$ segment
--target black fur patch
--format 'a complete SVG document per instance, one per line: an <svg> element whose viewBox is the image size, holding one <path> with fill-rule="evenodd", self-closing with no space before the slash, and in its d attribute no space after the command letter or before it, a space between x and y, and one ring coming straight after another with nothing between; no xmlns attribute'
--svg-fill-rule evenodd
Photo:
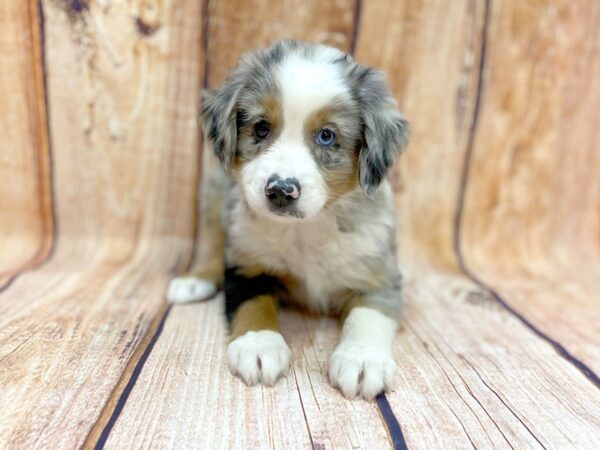
<svg viewBox="0 0 600 450"><path fill-rule="evenodd" d="M238 308L246 301L261 295L274 295L279 296L285 293L286 289L277 277L264 274L254 277L248 278L238 273L239 268L235 267L225 269L224 285L225 303L225 312L228 322L230 324Z"/></svg>

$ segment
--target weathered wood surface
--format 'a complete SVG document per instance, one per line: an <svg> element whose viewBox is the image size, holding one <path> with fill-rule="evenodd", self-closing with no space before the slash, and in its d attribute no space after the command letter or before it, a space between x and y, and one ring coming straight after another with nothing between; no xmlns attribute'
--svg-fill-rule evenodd
<svg viewBox="0 0 600 450"><path fill-rule="evenodd" d="M0 103L12 114L0 116L0 203L0 268L0 403L0 447L167 447L386 448L401 445L396 419L409 448L600 448L599 333L599 141L595 118L600 102L598 67L600 5L592 0L570 2L414 1L391 3L383 1L234 2L216 1L57 2L42 1L43 28L36 1L0 6L0 57L11 69L0 74ZM242 53L281 37L307 39L354 51L358 60L385 70L402 109L413 123L413 142L393 172L399 215L400 258L406 273L406 318L395 349L399 367L394 391L387 395L393 416L383 415L382 403L347 402L327 384L325 368L339 333L333 321L283 312L283 330L294 351L293 371L273 389L247 387L229 375L223 357L226 339L219 301L167 309L162 300L169 276L186 269L193 253L199 139L196 118L200 87L217 87Z"/></svg>
<svg viewBox="0 0 600 450"><path fill-rule="evenodd" d="M558 357L553 347L535 335L512 314L496 302L490 294L461 277L419 271L409 275L406 286L407 306L403 331L399 336L396 352L400 370L395 389L388 397L402 426L409 448L594 448L600 445L600 398L597 387L569 362Z"/></svg>
<svg viewBox="0 0 600 450"><path fill-rule="evenodd" d="M461 233L462 248L466 265L474 274L499 292L501 296L539 332L558 342L585 365L600 373L600 160L600 132L597 113L600 103L600 3L593 1L560 1L540 10L525 2L492 2L485 63L482 82L481 108L477 122L466 188Z"/></svg>
<svg viewBox="0 0 600 450"><path fill-rule="evenodd" d="M46 258L51 246L53 226L51 215L48 140L43 79L43 62L41 57L40 14L38 2L3 2L0 6L0 60L2 68L0 72L0 102L2 110L0 114L0 194L0 290L19 272L33 268Z"/></svg>
<svg viewBox="0 0 600 450"><path fill-rule="evenodd" d="M600 445L600 404L596 389L579 371L566 361L557 359L552 347L534 335L486 293L461 277L419 272L418 276L409 275L406 289L408 304L405 324L398 340L396 355L401 368L395 381L395 389L388 396L401 425L409 448L464 448L473 445L480 448L538 448L549 447L568 448ZM281 318L283 332L294 354L291 373L273 388L248 387L229 374L224 357L226 337L220 300L197 305L175 307L168 316L165 326L106 443L107 448L134 448L154 446L162 448L304 448L387 448L391 445L375 404L348 401L328 385L326 374L327 361L337 342L339 332L333 320L306 317L296 312L284 312Z"/></svg>
<svg viewBox="0 0 600 450"><path fill-rule="evenodd" d="M171 274L183 268L190 256L193 229L198 131L196 116L199 98L193 95L200 83L200 11L197 2L164 2L153 7L145 2L123 2L111 4L43 1L48 105L53 156L54 206L57 235L53 256L37 271L22 274L3 292L0 302L0 446L18 448L73 448L81 445L112 395L118 395L119 382L128 364L139 355L145 334L163 307L164 289ZM151 32L139 24L157 17L158 21Z"/></svg>
<svg viewBox="0 0 600 450"><path fill-rule="evenodd" d="M355 26L359 3L355 0L317 1L303 1L301 7L285 2L275 2L268 0L236 1L212 0L206 2L207 10L203 20L207 30L204 36L204 44L206 55L206 63L204 67L203 88L214 89L222 84L230 71L238 62L241 55L255 49L268 46L278 39L302 39L334 46L349 52L353 50L355 43ZM205 224L200 216L193 265L202 266L203 259L210 258L202 251L211 245L205 245L204 239L211 239L200 232ZM209 171L218 160L205 151L202 158L202 172Z"/></svg>
<svg viewBox="0 0 600 450"><path fill-rule="evenodd" d="M521 72L513 70L509 54L506 60L493 60L496 52L530 51L531 39L509 35L515 30L534 29L549 35L583 19L559 11L549 12L555 23L546 28L514 23L525 11L506 11L494 1L495 10L482 2L405 2L403 7L390 9L386 2L365 2L361 17L361 30L371 30L358 36L357 57L384 69L405 113L413 120L411 145L397 166L396 181L399 216L399 257L415 273L406 290L405 332L400 335L397 353L402 373L390 401L400 421L410 448L483 447L589 446L590 442L600 442L599 423L594 416L600 406L597 386L573 365L574 361L561 360L553 344L531 332L519 316L503 306L463 268L464 252L470 268L487 269L493 287L501 286L507 300L532 309L524 317L540 317L552 330L556 326L564 329L556 337L570 337L569 347L587 349L589 360L600 361L598 351L600 315L598 270L588 270L552 279L533 277L523 269L520 282L507 283L506 272L495 272L500 266L494 264L497 252L527 248L527 243L511 241L511 229L503 242L496 232L496 210L488 206L468 209L471 198L485 199L485 192L498 192L513 173L498 171L499 159L505 155L513 129L535 138L540 131L529 110L532 100L512 91L515 83L527 91L529 84L517 79L497 80L489 67L511 77L523 72L536 82L533 54L521 63ZM486 109L490 89L502 89L497 101L504 102L509 94L524 108L522 116L500 131L488 124L487 131L503 135L484 136L482 121L510 117L512 107L490 113ZM594 193L586 195L576 214L585 215L589 233L578 242L594 242L599 229L593 213L600 189L591 185ZM566 51L588 53L599 44L583 31ZM578 114L583 140L594 136L592 112ZM529 215L542 227L548 219L563 226L566 222L549 211ZM545 60L546 70L572 77L564 68L578 65ZM522 226L532 235L537 231L506 213L500 226ZM598 142L584 142L578 152L591 161ZM549 101L559 88L544 84L537 101ZM509 266L528 266L528 253L503 260ZM466 208L462 211L464 166L469 163ZM587 65L587 73L594 73L594 62L572 53L571 59ZM574 161L564 169L574 172L564 178L572 181L582 166ZM511 198L535 202L540 200L518 190ZM564 314L573 297L579 302L576 315ZM600 88L586 102L600 107ZM521 166L535 184L535 167ZM527 187L545 196L545 183ZM588 178L600 170L598 164L587 166ZM479 251L483 258L472 265L469 256ZM556 261L556 255L539 255L542 262ZM555 58L550 43L537 43ZM566 386L548 395L556 389L538 382L551 379L550 386ZM544 181L551 184L557 176L549 171ZM552 192L551 199L564 199L564 193ZM532 10L528 20L543 22ZM481 251L483 240L496 247ZM442 272L466 275L468 279L451 277ZM577 14L592 14L593 5L589 6ZM563 249L577 242L564 238ZM460 236L472 232L458 247ZM586 407L595 414L579 414ZM543 152L545 142L534 143ZM566 191L581 191L581 185ZM513 3L527 10L525 3ZM553 122L550 133L559 127ZM476 170L471 164L484 165Z"/></svg>
<svg viewBox="0 0 600 450"><path fill-rule="evenodd" d="M458 268L453 241L456 207L460 192L461 173L464 162L475 105L481 44L480 36L484 20L484 9L482 3L465 0L449 2L439 0L428 2L414 1L400 2L391 9L388 1L375 1L363 2L356 55L359 60L384 70L402 109L411 122L411 141L407 150L396 166L393 179L397 194L399 254L402 263L456 272Z"/></svg>
<svg viewBox="0 0 600 450"><path fill-rule="evenodd" d="M221 298L201 304L173 308L166 321L164 329L106 443L107 448L136 448L154 446L161 448L308 448L387 448L390 444L374 403L346 401L327 383L325 367L328 355L332 352L338 336L336 321L325 318L319 320L307 318L296 312L285 312L281 318L284 334L294 354L291 372L272 389L259 386L248 388L238 379L231 376L225 363L226 335L222 313L223 303Z"/></svg>

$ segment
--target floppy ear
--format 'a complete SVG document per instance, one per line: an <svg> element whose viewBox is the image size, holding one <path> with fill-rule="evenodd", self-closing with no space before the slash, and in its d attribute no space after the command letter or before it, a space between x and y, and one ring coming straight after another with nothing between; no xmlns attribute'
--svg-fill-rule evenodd
<svg viewBox="0 0 600 450"><path fill-rule="evenodd" d="M363 124L362 139L359 157L359 181L362 188L368 195L372 195L383 180L394 161L396 155L407 146L409 138L409 124L395 108L395 101L389 89L381 72L357 64L353 69L354 84L360 104Z"/></svg>
<svg viewBox="0 0 600 450"><path fill-rule="evenodd" d="M202 96L202 104L201 113L203 124L203 128L212 144L214 153L220 160L223 167L227 170L229 169L236 153L237 141L236 105L241 85L235 78L230 78L222 88L211 92L205 91Z"/></svg>

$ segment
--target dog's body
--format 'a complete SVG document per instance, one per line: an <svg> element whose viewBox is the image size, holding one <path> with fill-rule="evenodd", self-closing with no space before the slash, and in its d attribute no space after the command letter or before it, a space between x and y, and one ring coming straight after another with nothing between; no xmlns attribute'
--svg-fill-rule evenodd
<svg viewBox="0 0 600 450"><path fill-rule="evenodd" d="M277 300L292 301L312 310L341 316L344 323L341 342L330 360L329 378L349 398L358 394L368 399L390 386L395 367L390 351L401 305L400 276L395 257L395 212L393 195L385 176L396 152L407 143L407 123L393 107L393 101L378 72L357 64L348 56L332 48L287 41L246 57L221 89L206 98L202 107L205 129L224 170L216 170L207 177L203 190L203 211L211 238L203 240L212 247L211 260L199 275L173 280L168 296L171 302L197 300L213 295L221 281L225 292L226 312L233 331L228 353L230 369L251 385L259 381L271 385L289 367L290 351L278 331L276 312Z"/></svg>

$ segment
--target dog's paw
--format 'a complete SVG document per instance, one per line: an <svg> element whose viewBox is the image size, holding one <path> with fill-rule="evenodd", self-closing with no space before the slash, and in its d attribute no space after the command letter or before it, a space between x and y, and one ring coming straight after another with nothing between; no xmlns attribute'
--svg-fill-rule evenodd
<svg viewBox="0 0 600 450"><path fill-rule="evenodd" d="M352 399L358 396L370 400L383 391L391 388L396 369L396 365L391 354L374 346L355 343L341 343L336 349L329 360L329 378L332 385L340 389L346 398Z"/></svg>
<svg viewBox="0 0 600 450"><path fill-rule="evenodd" d="M214 296L217 292L217 288L214 282L200 279L190 276L178 277L171 280L167 293L167 300L171 303L185 303L197 301L206 300Z"/></svg>
<svg viewBox="0 0 600 450"><path fill-rule="evenodd" d="M256 384L259 380L265 385L273 385L279 377L287 372L291 358L291 352L281 334L273 331L264 330L255 332L250 331L234 340L229 345L227 353L230 370L234 375L238 375L248 386Z"/></svg>

